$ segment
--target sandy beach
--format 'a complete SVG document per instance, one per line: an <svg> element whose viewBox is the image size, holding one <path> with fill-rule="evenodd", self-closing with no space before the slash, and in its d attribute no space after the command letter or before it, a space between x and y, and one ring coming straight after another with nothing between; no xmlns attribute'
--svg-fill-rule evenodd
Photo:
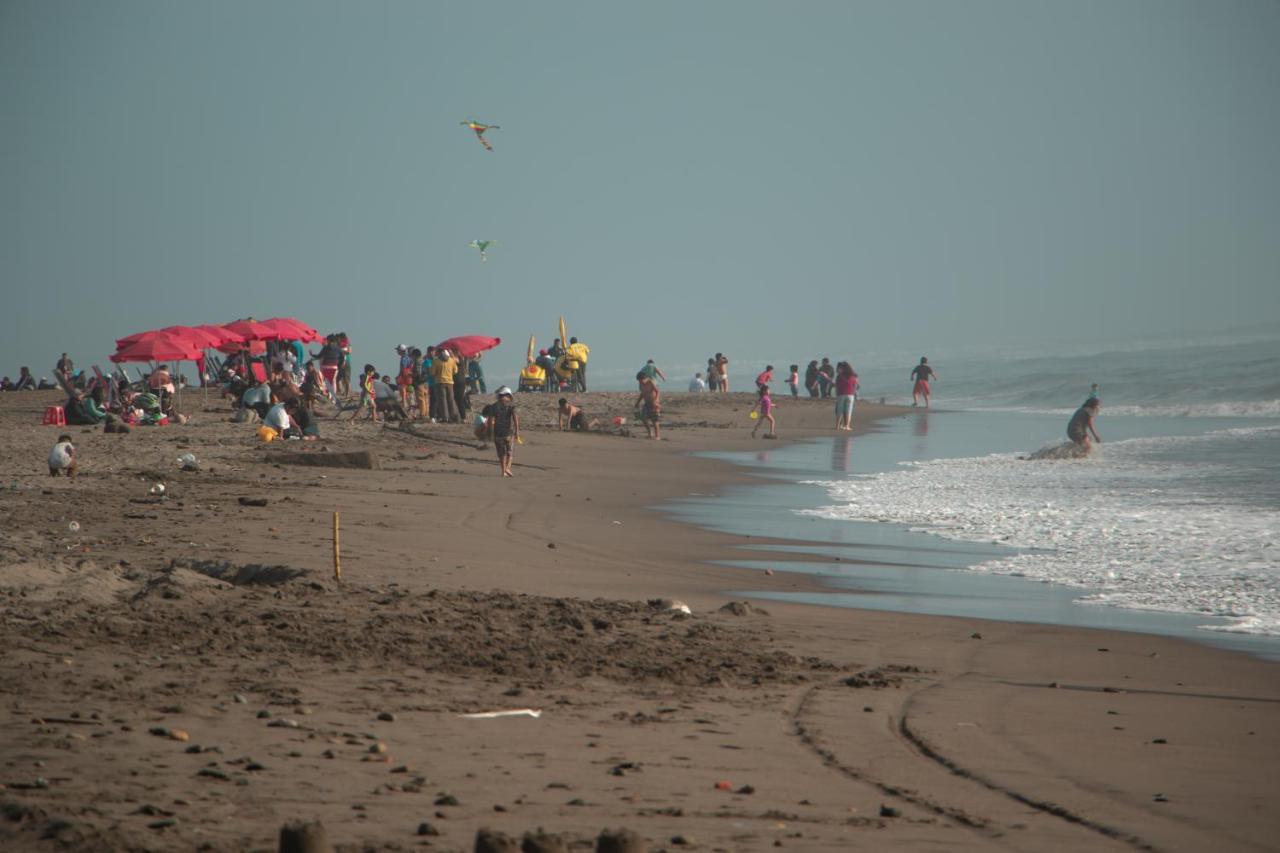
<svg viewBox="0 0 1280 853"><path fill-rule="evenodd" d="M746 480L744 472L692 452L760 447L749 435L752 394L667 396L662 442L615 433L558 433L551 397L518 396L526 444L516 449L515 479L500 479L494 454L462 426L322 421L323 441L260 444L250 426L229 423L226 403L187 394L192 423L110 436L97 429L67 427L82 456L78 480L49 479L43 462L60 429L38 424L53 394L0 395L0 694L0 848L11 850L273 851L282 823L320 820L335 850L471 850L481 827L519 838L540 828L561 838L533 849L591 849L602 829L629 828L652 850L1272 850L1280 833L1274 802L1280 745L1280 669L1273 663L1160 636L734 600L725 589L798 590L815 581L708 564L737 555L747 540L675 523L653 509L664 501ZM782 399L778 416L783 441L831 433L828 402ZM633 394L591 393L580 399L594 417L631 416ZM859 403L857 429L908 410ZM333 577L333 512L340 512L342 582ZM367 452L375 467L334 467L345 455ZM539 713L478 719L466 714L525 709ZM195 454L199 470L180 470L182 454Z"/></svg>

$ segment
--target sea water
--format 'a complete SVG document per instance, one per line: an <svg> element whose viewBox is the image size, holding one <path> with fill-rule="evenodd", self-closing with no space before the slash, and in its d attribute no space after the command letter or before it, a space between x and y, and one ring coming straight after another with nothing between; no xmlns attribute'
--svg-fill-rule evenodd
<svg viewBox="0 0 1280 853"><path fill-rule="evenodd" d="M841 556L842 563L737 561L739 565L821 573L832 589L825 603L1212 636L1230 645L1280 652L1280 336L1127 349L1108 353L931 359L942 378L934 386L936 410L917 409L870 435L837 437L753 455L725 454L769 477L774 485L731 490L715 501L692 497L675 508L686 519L733 532L806 541L785 550ZM1031 452L1065 441L1065 423L1096 381L1104 405L1095 425L1105 441L1085 459L1028 461ZM863 395L902 402L907 368L896 370L862 369ZM785 431L785 399L778 420Z"/></svg>

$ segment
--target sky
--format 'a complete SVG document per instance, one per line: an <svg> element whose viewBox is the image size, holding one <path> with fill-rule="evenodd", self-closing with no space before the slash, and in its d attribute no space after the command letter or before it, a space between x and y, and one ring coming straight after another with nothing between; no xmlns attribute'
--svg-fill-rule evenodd
<svg viewBox="0 0 1280 853"><path fill-rule="evenodd" d="M489 357L490 378L516 374L530 333L549 344L559 317L591 348L594 375L623 378L649 358L682 371L721 351L746 370L826 355L854 362L925 352L936 365L966 346L1096 346L1280 319L1280 3L1158 0L804 2L326 2L322 0L0 0L0 374L49 373L60 352L103 367L117 337L154 327L287 315L353 337L356 361L391 367L395 343L425 345L455 334L500 335L505 343ZM496 123L487 153L460 121ZM467 242L495 240L484 263Z"/></svg>

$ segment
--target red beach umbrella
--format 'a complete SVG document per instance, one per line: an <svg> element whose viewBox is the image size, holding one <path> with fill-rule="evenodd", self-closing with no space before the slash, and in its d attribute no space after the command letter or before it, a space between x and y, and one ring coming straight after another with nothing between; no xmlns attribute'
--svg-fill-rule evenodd
<svg viewBox="0 0 1280 853"><path fill-rule="evenodd" d="M310 343L324 340L324 336L313 328L293 318L273 318L261 322L262 326L267 326L283 334L282 340L298 340L305 343Z"/></svg>
<svg viewBox="0 0 1280 853"><path fill-rule="evenodd" d="M249 319L243 319L223 324L224 328L241 335L245 341L263 341L279 339L280 332L260 322Z"/></svg>
<svg viewBox="0 0 1280 853"><path fill-rule="evenodd" d="M448 350L452 353L467 358L473 358L480 353L497 347L501 342L501 338L475 335L451 337L437 345L437 349L443 348Z"/></svg>
<svg viewBox="0 0 1280 853"><path fill-rule="evenodd" d="M172 361L195 360L202 358L203 354L199 345L184 339L157 331L122 347L114 354L109 357L114 363L130 362Z"/></svg>
<svg viewBox="0 0 1280 853"><path fill-rule="evenodd" d="M212 324L201 324L191 328L204 332L212 338L216 338L217 342L211 345L215 348L230 343L243 343L244 337L240 334L228 329L223 326Z"/></svg>

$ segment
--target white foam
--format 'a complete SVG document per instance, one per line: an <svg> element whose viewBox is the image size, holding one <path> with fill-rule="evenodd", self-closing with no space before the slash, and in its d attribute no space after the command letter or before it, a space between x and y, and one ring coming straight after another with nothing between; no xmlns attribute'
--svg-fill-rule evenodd
<svg viewBox="0 0 1280 853"><path fill-rule="evenodd" d="M923 532L961 541L996 543L1023 550L974 566L974 570L1016 575L1095 590L1080 601L1121 607L1206 614L1231 620L1216 630L1280 635L1280 510L1246 504L1196 490L1197 477L1214 469L1208 462L1188 467L1146 458L1154 446L1275 430L1278 426L1216 432L1206 436L1135 439L1103 445L1103 451L1085 460L1027 461L1011 454L909 463L894 471L824 485L837 505L799 512L834 519L900 523Z"/></svg>
<svg viewBox="0 0 1280 853"><path fill-rule="evenodd" d="M1228 401L1208 403L1152 404L1108 404L1104 397L1102 416L1181 417L1280 418L1280 400ZM953 407L983 411L1046 415L1061 415L1068 416L1075 411L1075 407L1045 407L985 404L980 400L961 400L949 401Z"/></svg>

